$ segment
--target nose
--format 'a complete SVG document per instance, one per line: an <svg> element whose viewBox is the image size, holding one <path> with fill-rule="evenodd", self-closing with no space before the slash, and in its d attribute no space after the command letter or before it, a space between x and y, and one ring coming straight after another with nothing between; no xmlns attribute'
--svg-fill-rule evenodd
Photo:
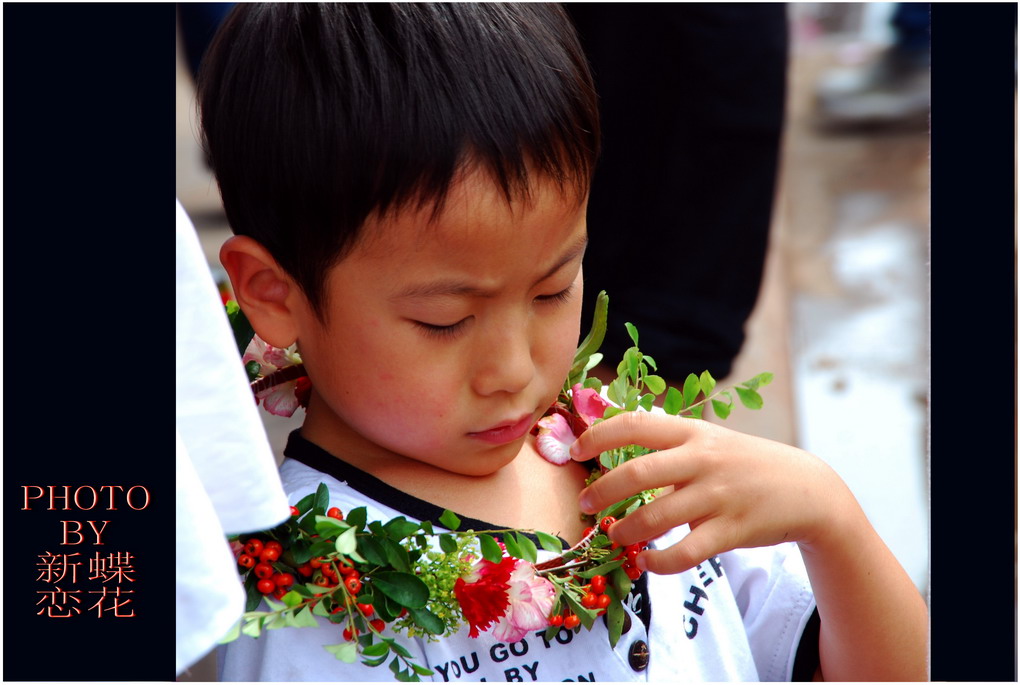
<svg viewBox="0 0 1020 685"><path fill-rule="evenodd" d="M484 342L475 348L476 361L473 382L474 389L479 395L486 396L502 393L513 394L521 392L530 384L536 373L535 361L532 355L532 342L528 323L525 319L493 326L491 334L483 337Z"/></svg>

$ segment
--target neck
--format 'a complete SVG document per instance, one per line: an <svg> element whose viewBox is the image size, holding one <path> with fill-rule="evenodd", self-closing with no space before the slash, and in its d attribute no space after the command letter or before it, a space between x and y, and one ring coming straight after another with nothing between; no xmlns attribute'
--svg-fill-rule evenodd
<svg viewBox="0 0 1020 685"><path fill-rule="evenodd" d="M330 422L328 427L316 418L315 412L310 410L301 430L304 437L345 462L409 494L462 515L509 527L537 530L560 536L572 543L577 542L590 522L582 517L578 507L577 497L588 471L575 461L560 467L549 463L536 452L532 435L526 438L517 456L505 466L490 474L475 476L456 473L398 454L366 439L342 422Z"/></svg>

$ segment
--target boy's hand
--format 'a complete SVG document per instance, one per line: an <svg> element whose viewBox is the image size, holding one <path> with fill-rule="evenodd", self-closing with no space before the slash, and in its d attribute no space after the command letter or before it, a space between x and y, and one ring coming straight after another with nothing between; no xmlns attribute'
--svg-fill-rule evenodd
<svg viewBox="0 0 1020 685"><path fill-rule="evenodd" d="M821 460L800 449L758 437L743 434L703 421L659 414L628 412L596 424L579 438L570 452L575 459L584 460L607 450L635 443L659 451L636 458L608 472L580 494L581 510L590 514L643 490L665 487L669 490L612 526L610 538L623 545L654 538L687 522L693 532L667 550L644 552L638 559L638 566L656 573L676 573L691 568L716 554L738 548L765 546L790 541L808 544L822 531L832 532L840 514L858 506L839 476Z"/></svg>

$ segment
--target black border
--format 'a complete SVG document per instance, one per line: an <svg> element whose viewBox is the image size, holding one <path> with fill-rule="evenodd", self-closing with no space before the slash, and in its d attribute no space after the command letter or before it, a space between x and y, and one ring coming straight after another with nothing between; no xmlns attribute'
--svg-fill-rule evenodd
<svg viewBox="0 0 1020 685"><path fill-rule="evenodd" d="M173 168L170 157L174 110L175 5L117 4L4 4L4 215L6 259L6 422L4 474L5 625L8 649L3 674L4 681L174 680L174 460L170 424L173 411L171 285ZM135 618L97 617L82 604L82 615L61 619L38 616L38 553L77 553L88 559L97 548L87 545L61 547L61 520L108 520L103 551L133 553L136 581L130 584ZM145 485L152 501L145 510L21 511L21 486L26 485Z"/></svg>
<svg viewBox="0 0 1020 685"><path fill-rule="evenodd" d="M1016 3L936 3L932 5L931 360L931 482L932 486L931 553L931 678L940 681L1017 681L1016 479L1016 236L1015 203Z"/></svg>

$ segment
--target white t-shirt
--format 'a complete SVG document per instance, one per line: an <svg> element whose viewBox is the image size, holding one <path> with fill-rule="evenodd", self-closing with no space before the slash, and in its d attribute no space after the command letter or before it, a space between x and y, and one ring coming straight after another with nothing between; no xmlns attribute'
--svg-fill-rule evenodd
<svg viewBox="0 0 1020 685"><path fill-rule="evenodd" d="M414 656L417 663L434 670L433 681L687 681L735 681L790 680L802 633L816 608L798 548L793 543L774 547L728 552L684 573L672 575L645 574L626 604L629 628L611 649L605 624L597 619L592 630L573 632L563 629L549 641L541 629L512 644L501 643L486 632L470 639L466 625L454 636L434 642L395 636ZM393 681L393 675L385 664L375 668L339 661L322 647L342 642L342 627L322 620L319 628L288 628L264 631L257 640L244 636L220 649L220 679L224 681ZM386 520L402 515L411 520L436 519L442 509L399 491L346 464L293 433L280 474L291 504L315 491L321 481L330 489L330 505L345 511L366 505L369 519ZM653 547L665 548L686 535L686 525L651 543ZM501 527L464 519L460 530ZM539 562L554 555L540 550Z"/></svg>

